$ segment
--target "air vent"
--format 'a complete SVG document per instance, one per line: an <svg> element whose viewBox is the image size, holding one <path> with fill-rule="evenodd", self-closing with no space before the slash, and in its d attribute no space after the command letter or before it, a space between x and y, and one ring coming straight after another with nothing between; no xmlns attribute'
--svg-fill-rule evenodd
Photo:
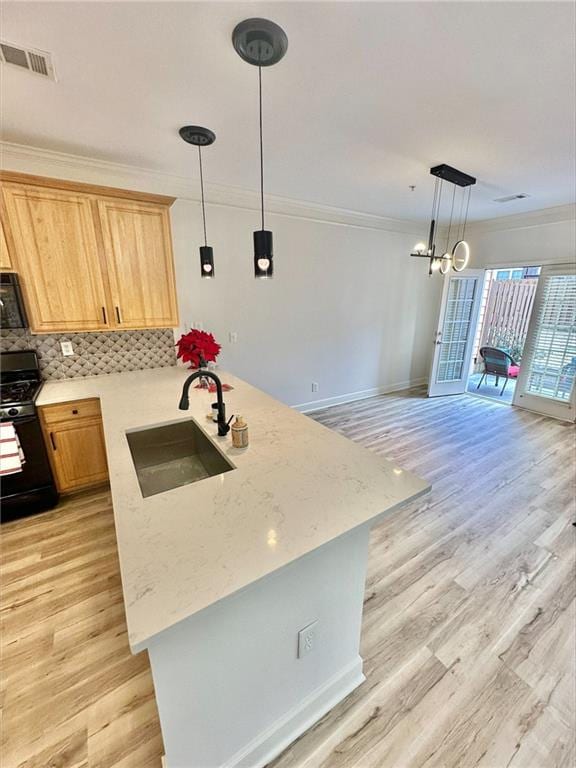
<svg viewBox="0 0 576 768"><path fill-rule="evenodd" d="M493 202L502 203L506 203L522 199L527 198L531 195L524 193L515 194L506 196L499 198L493 200Z"/></svg>
<svg viewBox="0 0 576 768"><path fill-rule="evenodd" d="M0 41L0 61L5 64L27 70L32 73L48 78L54 81L56 80L51 54L46 52L34 49L25 49L4 41Z"/></svg>

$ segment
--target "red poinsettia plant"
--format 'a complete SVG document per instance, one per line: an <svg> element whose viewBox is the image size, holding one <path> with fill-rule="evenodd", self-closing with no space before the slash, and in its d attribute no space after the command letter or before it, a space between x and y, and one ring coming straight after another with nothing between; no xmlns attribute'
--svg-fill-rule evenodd
<svg viewBox="0 0 576 768"><path fill-rule="evenodd" d="M177 357L185 363L190 363L189 368L204 368L209 361L215 361L221 349L221 345L216 342L212 334L198 329L192 329L187 333L182 335L176 344L178 350Z"/></svg>

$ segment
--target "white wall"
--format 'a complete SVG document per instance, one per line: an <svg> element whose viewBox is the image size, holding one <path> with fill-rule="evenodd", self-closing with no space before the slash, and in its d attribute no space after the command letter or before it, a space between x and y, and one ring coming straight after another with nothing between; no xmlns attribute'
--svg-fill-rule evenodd
<svg viewBox="0 0 576 768"><path fill-rule="evenodd" d="M478 267L542 265L552 263L573 262L576 258L576 229L575 206L567 205L544 210L536 213L509 217L487 221L471 226L469 236L473 257L471 266Z"/></svg>
<svg viewBox="0 0 576 768"><path fill-rule="evenodd" d="M267 216L267 226L274 231L274 279L261 281L253 278L252 230L257 227L257 215L251 211L213 206L208 207L209 242L214 248L216 278L210 281L200 277L197 245L200 241L198 205L181 199L174 205L172 216L182 323L189 324L200 322L223 346L219 364L292 405L406 386L426 376L432 327L438 299L439 281L428 280L426 265L408 256L415 236L275 215ZM238 343L229 343L229 332L238 333ZM312 393L312 382L319 383L318 393Z"/></svg>
<svg viewBox="0 0 576 768"><path fill-rule="evenodd" d="M215 249L216 280L202 280L199 273L200 211L195 180L168 176L140 169L31 148L3 144L2 166L9 170L174 195L179 198L172 208L173 234L181 323L201 322L223 346L218 363L291 405L332 402L404 387L420 382L427 374L441 281L428 277L425 262L408 257L413 244L422 237L421 226L271 196L266 207L276 212L267 216L267 226L274 231L275 275L273 280L253 279L252 230L258 227L257 196L250 192L208 187L208 197L216 201L207 209L209 242ZM227 339L230 331L238 332L238 343L232 346ZM311 382L319 383L319 392L312 393Z"/></svg>

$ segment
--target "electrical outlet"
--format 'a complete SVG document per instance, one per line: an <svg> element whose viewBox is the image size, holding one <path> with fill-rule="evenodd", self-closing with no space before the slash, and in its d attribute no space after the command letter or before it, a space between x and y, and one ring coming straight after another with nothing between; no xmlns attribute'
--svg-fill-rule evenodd
<svg viewBox="0 0 576 768"><path fill-rule="evenodd" d="M312 382L311 387L311 389L313 393L317 393L319 390L319 386L318 382Z"/></svg>
<svg viewBox="0 0 576 768"><path fill-rule="evenodd" d="M238 339L238 333L236 332L230 331L229 334L229 342L234 344L237 343Z"/></svg>
<svg viewBox="0 0 576 768"><path fill-rule="evenodd" d="M72 356L75 354L74 351L73 346L71 341L60 341L61 351L63 356Z"/></svg>
<svg viewBox="0 0 576 768"><path fill-rule="evenodd" d="M317 643L317 629L318 621L314 621L302 629L298 632L298 658L301 658L315 650Z"/></svg>

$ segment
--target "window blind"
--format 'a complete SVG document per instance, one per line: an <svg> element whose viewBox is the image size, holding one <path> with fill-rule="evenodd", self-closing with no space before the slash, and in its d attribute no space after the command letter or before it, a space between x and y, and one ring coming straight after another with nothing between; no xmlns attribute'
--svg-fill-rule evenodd
<svg viewBox="0 0 576 768"><path fill-rule="evenodd" d="M545 278L542 300L539 305L530 367L526 389L527 393L566 402L570 399L576 376L576 275L553 275Z"/></svg>

